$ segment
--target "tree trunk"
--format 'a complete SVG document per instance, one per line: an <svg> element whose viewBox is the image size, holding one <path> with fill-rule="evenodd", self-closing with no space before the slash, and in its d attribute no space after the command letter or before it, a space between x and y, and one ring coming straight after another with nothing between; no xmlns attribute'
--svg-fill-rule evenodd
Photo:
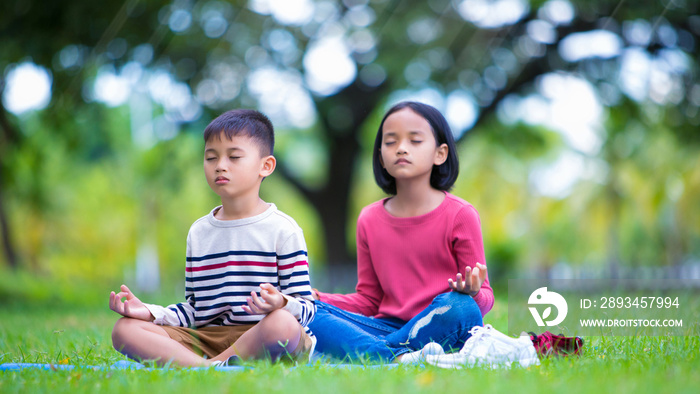
<svg viewBox="0 0 700 394"><path fill-rule="evenodd" d="M0 130L3 132L0 135L0 233L3 251L7 264L13 269L19 268L19 260L12 241L11 235L11 227L8 215L4 193L6 184L4 174L7 163L5 161L8 156L9 147L19 141L20 136L16 129L11 125L7 118L5 109L0 99ZM2 96L4 85L4 80L0 80L0 96Z"/></svg>
<svg viewBox="0 0 700 394"><path fill-rule="evenodd" d="M8 264L13 269L17 269L19 265L19 261L10 236L10 230L9 219L6 214L5 203L3 194L4 192L2 182L2 174L0 174L0 233L2 236L3 253Z"/></svg>
<svg viewBox="0 0 700 394"><path fill-rule="evenodd" d="M296 179L281 162L277 164L283 177L297 188L315 208L320 216L326 249L326 262L328 266L339 267L355 267L355 248L348 248L347 243L348 214L350 203L350 196L352 177L361 146L359 140L363 126L368 116L373 112L384 95L386 83L377 87L369 87L358 81L334 95L316 99L316 106L322 126L328 139L328 182L319 189L311 189Z"/></svg>

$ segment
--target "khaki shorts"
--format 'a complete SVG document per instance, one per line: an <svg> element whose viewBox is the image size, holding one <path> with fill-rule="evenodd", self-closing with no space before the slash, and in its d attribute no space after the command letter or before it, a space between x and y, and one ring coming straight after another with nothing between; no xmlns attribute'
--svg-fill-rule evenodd
<svg viewBox="0 0 700 394"><path fill-rule="evenodd" d="M221 353L232 345L247 331L256 325L252 324L251 325L219 326L203 327L194 329L184 327L168 326L161 326L172 339L180 343L198 355L208 358L212 358ZM295 350L288 354L292 360L304 362L308 362L314 347L314 342L305 331L303 327L299 326L301 335L299 343Z"/></svg>

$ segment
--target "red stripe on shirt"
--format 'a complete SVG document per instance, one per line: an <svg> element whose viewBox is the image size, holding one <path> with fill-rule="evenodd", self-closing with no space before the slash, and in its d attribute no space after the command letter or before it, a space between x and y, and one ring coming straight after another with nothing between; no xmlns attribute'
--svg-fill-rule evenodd
<svg viewBox="0 0 700 394"><path fill-rule="evenodd" d="M280 265L280 269L288 269L293 268L297 266L308 266L308 262L304 260L305 261L299 261L289 264L284 265Z"/></svg>
<svg viewBox="0 0 700 394"><path fill-rule="evenodd" d="M245 266L268 267L276 267L278 263L274 262L267 262L245 261L229 261L227 262L221 263L202 266L196 267L186 267L186 272L194 272L212 270L226 267L231 266Z"/></svg>

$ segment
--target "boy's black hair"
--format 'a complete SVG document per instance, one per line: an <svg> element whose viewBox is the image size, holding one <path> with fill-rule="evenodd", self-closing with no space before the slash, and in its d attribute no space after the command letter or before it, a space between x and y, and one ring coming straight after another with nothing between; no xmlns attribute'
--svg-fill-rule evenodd
<svg viewBox="0 0 700 394"><path fill-rule="evenodd" d="M262 156L273 154L274 146L274 131L273 126L268 117L258 111L247 109L237 109L227 111L216 118L205 128L203 136L205 143L214 137L220 138L223 133L228 139L243 134L253 139L260 147L260 151Z"/></svg>
<svg viewBox="0 0 700 394"><path fill-rule="evenodd" d="M376 183L386 194L395 195L397 191L395 178L388 173L381 163L381 147L383 136L383 127L386 120L390 115L403 109L408 108L425 119L430 125L438 146L447 143L448 151L448 156L444 163L438 166L433 166L430 179L431 186L438 190L449 191L454 184L459 174L459 163L453 134L449 125L443 115L435 108L426 104L410 101L403 101L390 108L383 118L379 126L375 141L373 153L373 169Z"/></svg>

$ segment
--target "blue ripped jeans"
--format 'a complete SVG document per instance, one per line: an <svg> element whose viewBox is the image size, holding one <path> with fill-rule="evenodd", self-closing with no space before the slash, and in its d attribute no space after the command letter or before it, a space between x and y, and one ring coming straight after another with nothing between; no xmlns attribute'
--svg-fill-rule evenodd
<svg viewBox="0 0 700 394"><path fill-rule="evenodd" d="M309 326L318 340L315 350L325 355L341 359L356 359L363 356L372 361L391 361L398 355L420 349L430 341L438 342L447 351L461 349L470 335L469 330L476 325L483 326L482 315L476 303L471 296L455 292L448 292L437 296L427 308L407 322L396 318L374 318L346 311L332 305L316 300L317 311L313 321Z"/></svg>

